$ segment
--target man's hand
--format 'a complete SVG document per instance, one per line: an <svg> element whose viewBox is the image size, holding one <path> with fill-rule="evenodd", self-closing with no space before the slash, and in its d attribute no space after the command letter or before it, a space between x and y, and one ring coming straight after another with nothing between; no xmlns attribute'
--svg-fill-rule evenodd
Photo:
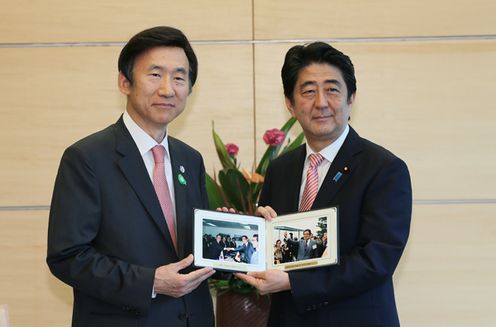
<svg viewBox="0 0 496 327"><path fill-rule="evenodd" d="M289 280L289 275L285 272L277 269L273 269L262 272L248 272L247 274L237 273L233 273L236 277L253 286L258 289L261 294L264 295L270 293L278 292L292 289Z"/></svg>
<svg viewBox="0 0 496 327"><path fill-rule="evenodd" d="M216 207L216 211L218 211L228 213L239 213L233 208L222 207L220 208L219 206L217 209Z"/></svg>
<svg viewBox="0 0 496 327"><path fill-rule="evenodd" d="M188 257L178 262L158 267L155 271L154 291L158 294L163 294L177 298L185 295L191 292L195 289L206 279L213 275L215 271L211 267L207 267L184 274L179 273L179 271L191 265L193 261L193 255L190 254Z"/></svg>
<svg viewBox="0 0 496 327"><path fill-rule="evenodd" d="M268 222L272 221L276 216L277 218L277 214L274 209L269 206L264 206L266 207L261 206L259 207L258 207L256 211L256 215L265 218Z"/></svg>

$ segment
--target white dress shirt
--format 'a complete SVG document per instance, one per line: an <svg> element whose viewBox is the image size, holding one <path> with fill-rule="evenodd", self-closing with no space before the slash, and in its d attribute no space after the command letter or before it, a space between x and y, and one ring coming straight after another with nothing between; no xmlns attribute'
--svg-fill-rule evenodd
<svg viewBox="0 0 496 327"><path fill-rule="evenodd" d="M343 144L345 139L349 132L349 127L350 126L346 125L345 129L341 135L332 143L323 149L319 153L325 158L318 167L318 174L319 190L332 162ZM300 188L299 203L300 205L303 194L306 182L307 176L307 171L310 164L309 156L314 153L307 143L306 146L306 157L303 169L302 180Z"/></svg>
<svg viewBox="0 0 496 327"><path fill-rule="evenodd" d="M130 133L141 155L150 178L153 184L153 170L155 165L153 155L151 149L158 144L157 142L140 127L134 121L126 111L123 113L123 120L126 127ZM168 141L168 135L166 132L166 135L160 144L164 146L165 150L164 167L165 165L165 173L173 206L174 217L176 216L173 177L169 152Z"/></svg>

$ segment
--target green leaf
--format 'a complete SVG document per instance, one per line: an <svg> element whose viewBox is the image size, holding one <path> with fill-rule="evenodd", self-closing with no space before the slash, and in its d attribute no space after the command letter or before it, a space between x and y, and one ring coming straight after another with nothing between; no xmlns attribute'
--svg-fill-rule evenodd
<svg viewBox="0 0 496 327"><path fill-rule="evenodd" d="M277 147L273 146L268 146L258 165L256 169L256 172L261 175L264 176L267 168L271 160L275 158L277 153Z"/></svg>
<svg viewBox="0 0 496 327"><path fill-rule="evenodd" d="M214 127L212 122L212 133L215 147L220 161L224 169L228 168L232 168L235 169L236 167L235 163L232 161L226 150L225 145L219 136L219 135L215 132Z"/></svg>
<svg viewBox="0 0 496 327"><path fill-rule="evenodd" d="M211 277L208 282L210 289L214 289L217 296L218 296L227 292L234 292L240 294L244 294L255 293L258 295L257 289L251 286L252 285L247 284L239 279L235 278L232 278L228 280L212 279Z"/></svg>
<svg viewBox="0 0 496 327"><path fill-rule="evenodd" d="M263 186L263 183L253 183L251 184L252 194L252 203L256 210L256 208L259 198L259 196Z"/></svg>
<svg viewBox="0 0 496 327"><path fill-rule="evenodd" d="M206 186L208 197L209 207L211 210L215 210L217 208L222 207L227 205L224 200L223 193L222 189L221 188L214 179L211 178L210 175L206 174Z"/></svg>
<svg viewBox="0 0 496 327"><path fill-rule="evenodd" d="M294 149L302 144L304 139L304 135L302 131L291 143L284 147L280 154L282 154L286 152L288 152Z"/></svg>
<svg viewBox="0 0 496 327"><path fill-rule="evenodd" d="M287 135L287 133L292 127L295 123L297 121L296 118L292 117L287 120L285 124L281 127L281 131L285 132Z"/></svg>
<svg viewBox="0 0 496 327"><path fill-rule="evenodd" d="M227 168L219 172L219 181L226 196L235 209L239 211L246 212L253 211L249 207L248 195L250 197L250 187L248 183L244 177L237 169L233 169Z"/></svg>

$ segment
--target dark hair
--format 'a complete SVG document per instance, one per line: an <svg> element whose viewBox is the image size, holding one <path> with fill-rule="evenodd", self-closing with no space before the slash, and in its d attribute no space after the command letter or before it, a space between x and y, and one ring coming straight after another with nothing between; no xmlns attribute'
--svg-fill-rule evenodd
<svg viewBox="0 0 496 327"><path fill-rule="evenodd" d="M133 83L133 71L135 59L140 55L150 49L163 46L168 47L177 47L183 49L189 62L189 72L190 90L195 83L197 78L198 68L198 63L197 58L186 36L179 30L175 28L166 26L159 26L150 28L138 33L130 39L121 51L118 61L118 70L128 79L131 84Z"/></svg>
<svg viewBox="0 0 496 327"><path fill-rule="evenodd" d="M305 228L304 233L308 231L309 234L313 234L312 233L310 229L306 229Z"/></svg>
<svg viewBox="0 0 496 327"><path fill-rule="evenodd" d="M281 74L285 96L293 103L294 99L294 91L299 73L302 69L313 63L324 64L328 64L337 68L341 71L348 90L347 99L350 100L352 95L356 92L356 83L354 67L349 57L343 53L326 43L320 42L314 42L309 44L293 46L286 54L284 63L281 72Z"/></svg>
<svg viewBox="0 0 496 327"><path fill-rule="evenodd" d="M253 238L256 238L257 243L258 241L258 234L253 234Z"/></svg>

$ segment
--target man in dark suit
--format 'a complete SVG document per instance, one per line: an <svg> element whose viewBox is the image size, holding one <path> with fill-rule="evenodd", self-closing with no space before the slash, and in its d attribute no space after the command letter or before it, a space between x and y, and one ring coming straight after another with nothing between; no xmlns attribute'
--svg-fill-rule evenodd
<svg viewBox="0 0 496 327"><path fill-rule="evenodd" d="M167 134L167 127L185 108L186 100L197 78L197 59L188 41L182 32L170 27L155 27L139 33L129 40L122 50L119 59L118 85L121 92L127 96L126 111L116 123L75 143L64 152L56 179L49 218L47 262L53 274L74 289L73 326L175 326L179 327L214 326L214 321L211 298L206 280L214 271L210 268L192 269L193 208L207 208L208 203L205 185L205 172L201 155L191 147Z"/></svg>
<svg viewBox="0 0 496 327"><path fill-rule="evenodd" d="M348 124L352 106L355 99L356 85L353 66L349 57L325 43L317 42L302 46L295 46L288 51L282 70L282 75L286 104L290 112L299 121L307 140L306 144L273 160L268 168L260 200L259 214L270 220L277 215L300 211L303 203L311 203L311 209L339 206L339 264L304 270L286 272L275 270L236 275L254 285L263 293L273 293L269 326L300 326L304 325L341 326L400 326L394 297L392 276L405 247L409 233L412 205L411 182L406 164L387 150L359 136ZM318 190L314 199L307 201L306 190L314 187Z"/></svg>
<svg viewBox="0 0 496 327"><path fill-rule="evenodd" d="M303 239L296 241L287 238L287 232L284 233L284 242L291 245L297 249L297 261L302 260L311 259L316 257L317 246L317 242L311 239L311 229L306 229L303 233Z"/></svg>
<svg viewBox="0 0 496 327"><path fill-rule="evenodd" d="M208 258L218 260L221 255L222 252L224 251L225 245L222 241L222 235L218 234L217 234L214 242L210 245L209 254Z"/></svg>
<svg viewBox="0 0 496 327"><path fill-rule="evenodd" d="M240 254L240 259L241 261L246 263L250 263L251 257L255 249L254 249L252 244L249 240L247 235L242 235L241 240L242 240L242 244L235 248L225 248L226 251L231 251L236 252Z"/></svg>

